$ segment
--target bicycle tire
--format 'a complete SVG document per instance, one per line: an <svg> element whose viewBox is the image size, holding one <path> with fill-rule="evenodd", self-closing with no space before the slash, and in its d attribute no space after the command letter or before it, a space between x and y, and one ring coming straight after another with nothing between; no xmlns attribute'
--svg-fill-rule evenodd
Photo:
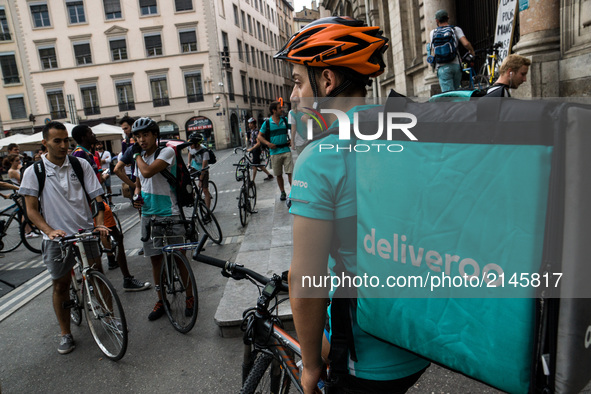
<svg viewBox="0 0 591 394"><path fill-rule="evenodd" d="M121 223L116 213L112 211L113 217L116 223L116 227L117 227L123 238L123 231Z"/></svg>
<svg viewBox="0 0 591 394"><path fill-rule="evenodd" d="M248 221L249 207L249 203L247 195L247 193L244 188L244 186L242 186L240 192L238 206L241 225L244 227L247 225Z"/></svg>
<svg viewBox="0 0 591 394"><path fill-rule="evenodd" d="M194 326L197 318L198 310L198 295L195 278L189 262L183 254L177 251L173 251L170 256L170 260L163 263L160 274L160 282L162 298L164 303L164 308L171 323L176 330L182 333L188 333ZM187 298L186 294L188 289L190 289L194 300L192 307L188 308Z"/></svg>
<svg viewBox="0 0 591 394"><path fill-rule="evenodd" d="M213 181L209 180L208 185L209 192L211 196L210 205L210 209L213 213L217 205L218 191L217 186Z"/></svg>
<svg viewBox="0 0 591 394"><path fill-rule="evenodd" d="M249 201L249 205L251 214L254 210L256 205L257 199L257 195L256 186L254 182L250 182L250 183L247 188L247 194Z"/></svg>
<svg viewBox="0 0 591 394"><path fill-rule="evenodd" d="M20 233L20 215L15 213L15 215L3 213L4 214L0 214L0 220L4 220L4 228L2 232L2 236L0 238L3 244L0 252L9 252L14 250L19 247L22 242L23 238Z"/></svg>
<svg viewBox="0 0 591 394"><path fill-rule="evenodd" d="M243 157L242 157L237 164L239 165L236 167L235 178L237 182L243 181L242 180L242 173L240 170L246 163L246 159Z"/></svg>
<svg viewBox="0 0 591 394"><path fill-rule="evenodd" d="M203 229L209 236L212 241L217 244L220 244L222 240L222 232L219 224L215 216L211 211L206 205L205 202L200 200L196 209L197 219L199 223Z"/></svg>
<svg viewBox="0 0 591 394"><path fill-rule="evenodd" d="M488 78L484 75L477 75L473 77L473 88L476 89L483 90L489 87L490 86Z"/></svg>
<svg viewBox="0 0 591 394"><path fill-rule="evenodd" d="M72 304L70 310L70 318L71 322L75 324L76 326L80 326L82 319L82 304L80 298L79 300L78 294L74 287L73 283L70 283L69 296L70 294L70 300ZM75 280L74 276L71 280Z"/></svg>
<svg viewBox="0 0 591 394"><path fill-rule="evenodd" d="M21 225L20 232L20 236L23 243L26 248L35 253L41 254L42 250L43 234L33 223L26 219ZM31 238L32 237L26 238L26 230L27 224L31 229L31 233L37 234L37 237Z"/></svg>
<svg viewBox="0 0 591 394"><path fill-rule="evenodd" d="M87 323L94 339L100 350L110 359L114 361L120 360L124 355L126 351L128 343L128 331L125 316L121 302L113 286L103 273L91 270L86 273L86 281L83 290L85 294L83 297Z"/></svg>
<svg viewBox="0 0 591 394"><path fill-rule="evenodd" d="M246 379L240 392L242 394L267 393L276 393L283 394L288 393L291 381L284 369L280 367L279 361L272 355L265 353L259 353Z"/></svg>

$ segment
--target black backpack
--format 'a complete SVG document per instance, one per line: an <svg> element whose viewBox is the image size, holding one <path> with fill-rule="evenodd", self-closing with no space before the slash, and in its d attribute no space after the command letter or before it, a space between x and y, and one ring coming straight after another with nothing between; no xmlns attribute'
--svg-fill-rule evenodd
<svg viewBox="0 0 591 394"><path fill-rule="evenodd" d="M455 30L455 26L448 25L450 26L441 26L435 29L431 43L432 52L434 55L436 63L448 63L454 61L457 57L457 52Z"/></svg>
<svg viewBox="0 0 591 394"><path fill-rule="evenodd" d="M285 134L288 135L288 142L284 144L276 145L276 149L282 148L290 146L289 138L288 121L286 117L281 117L281 119L283 119L285 126L285 132L279 132L275 134L277 135L281 135ZM266 125L265 132L263 133L266 140L270 142L271 142L271 135L270 124L271 118L269 118L265 123ZM268 149L267 145L263 144L263 149Z"/></svg>
<svg viewBox="0 0 591 394"><path fill-rule="evenodd" d="M198 153L198 154L202 152L204 149L209 155L208 165L209 164L215 164L217 161L214 151L208 148L202 148Z"/></svg>
<svg viewBox="0 0 591 394"><path fill-rule="evenodd" d="M177 201L180 208L194 205L195 197L193 191L193 185L189 171L183 160L180 150L177 150L175 145L169 145L175 151L176 163L176 176L166 169L165 169L160 172L174 189L177 197ZM154 159L155 161L163 148L163 147L158 147L155 153Z"/></svg>

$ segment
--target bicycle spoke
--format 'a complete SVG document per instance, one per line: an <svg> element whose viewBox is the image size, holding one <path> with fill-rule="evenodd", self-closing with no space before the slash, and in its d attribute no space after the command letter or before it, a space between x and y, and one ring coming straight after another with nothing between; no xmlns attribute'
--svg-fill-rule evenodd
<svg viewBox="0 0 591 394"><path fill-rule="evenodd" d="M2 223L2 235L1 240L3 244L2 248L0 252L9 252L17 248L22 242L22 238L20 234L20 219L19 215L15 214L4 214L0 214L0 221L4 223Z"/></svg>

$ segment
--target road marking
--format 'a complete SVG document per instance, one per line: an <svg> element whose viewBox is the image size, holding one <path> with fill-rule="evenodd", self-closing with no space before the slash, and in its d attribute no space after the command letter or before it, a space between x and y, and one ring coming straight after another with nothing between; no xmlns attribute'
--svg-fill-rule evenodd
<svg viewBox="0 0 591 394"><path fill-rule="evenodd" d="M5 319L20 308L33 299L52 285L52 281L47 271L44 271L12 291L0 299L0 322Z"/></svg>

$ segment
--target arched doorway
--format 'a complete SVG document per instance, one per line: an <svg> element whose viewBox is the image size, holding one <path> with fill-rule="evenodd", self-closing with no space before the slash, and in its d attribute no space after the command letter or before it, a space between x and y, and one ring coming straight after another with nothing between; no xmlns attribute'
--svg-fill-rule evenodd
<svg viewBox="0 0 591 394"><path fill-rule="evenodd" d="M240 131L240 129L237 115L233 112L230 117L231 135L231 147L236 147L241 146Z"/></svg>
<svg viewBox="0 0 591 394"><path fill-rule="evenodd" d="M202 116L191 117L186 123L185 126L185 130L188 138L190 134L194 132L198 132L202 133L206 145L210 148L215 148L215 135L213 132L213 122L209 118Z"/></svg>

